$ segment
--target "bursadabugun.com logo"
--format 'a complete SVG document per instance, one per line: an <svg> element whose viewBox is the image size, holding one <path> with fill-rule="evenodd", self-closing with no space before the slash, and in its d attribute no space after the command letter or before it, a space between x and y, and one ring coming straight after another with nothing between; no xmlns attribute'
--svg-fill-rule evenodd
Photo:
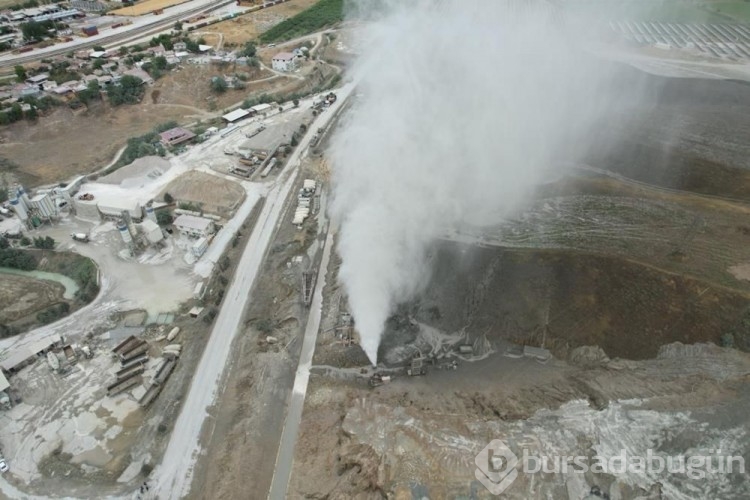
<svg viewBox="0 0 750 500"><path fill-rule="evenodd" d="M708 454L700 454L669 456L654 453L650 448L644 456L629 454L624 449L615 455L606 457L597 455L556 456L533 454L524 448L521 459L502 441L497 439L492 441L475 456L475 477L492 495L499 495L511 486L520 473L527 474L564 474L589 472L607 474L647 474L651 476L665 474L679 474L694 480L705 479L708 475L746 473L744 457L721 454L723 450L708 450Z"/></svg>

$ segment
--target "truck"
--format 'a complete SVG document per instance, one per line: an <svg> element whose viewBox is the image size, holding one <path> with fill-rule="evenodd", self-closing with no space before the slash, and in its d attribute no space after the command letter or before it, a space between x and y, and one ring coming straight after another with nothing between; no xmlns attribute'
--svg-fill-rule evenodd
<svg viewBox="0 0 750 500"><path fill-rule="evenodd" d="M81 242L90 242L88 234L84 233L72 233L71 236L73 240Z"/></svg>

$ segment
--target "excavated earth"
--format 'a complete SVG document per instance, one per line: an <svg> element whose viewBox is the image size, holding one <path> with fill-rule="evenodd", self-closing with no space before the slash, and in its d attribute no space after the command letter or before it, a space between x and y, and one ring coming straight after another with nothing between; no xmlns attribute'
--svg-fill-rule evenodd
<svg viewBox="0 0 750 500"><path fill-rule="evenodd" d="M433 272L421 296L399 308L388 322L377 369L394 377L391 382L371 389L360 347L345 345L336 333L347 306L342 288L336 282L336 262L329 271L324 312L295 460L289 496L309 498L494 498L477 479L475 456L490 440L501 439L519 458L526 452L553 455L615 456L623 449L630 455L725 454L750 460L747 413L750 408L750 248L747 243L750 190L750 86L742 82L661 78L625 69L619 75L625 105L597 129L596 146L586 153L582 169L543 188L520 216L492 227L466 228L436 243L428 254ZM503 494L508 498L593 498L631 499L748 498L750 487L745 475L735 470L731 473L710 472L699 480L684 473L594 472L521 474ZM405 367L414 354L435 355L424 377L407 377ZM552 358L544 362L518 354L523 345L550 349ZM457 345L470 345L473 352L458 356Z"/></svg>

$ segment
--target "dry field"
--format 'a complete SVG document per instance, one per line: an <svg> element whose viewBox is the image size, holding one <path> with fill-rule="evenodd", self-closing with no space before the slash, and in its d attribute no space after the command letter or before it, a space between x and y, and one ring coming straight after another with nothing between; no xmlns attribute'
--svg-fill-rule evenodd
<svg viewBox="0 0 750 500"><path fill-rule="evenodd" d="M284 20L295 15L313 5L318 0L293 0L270 8L260 10L234 19L221 22L208 27L212 32L218 32L224 34L225 46L241 45L249 40L255 39L262 33Z"/></svg>
<svg viewBox="0 0 750 500"><path fill-rule="evenodd" d="M187 116L195 114L195 110L169 106L153 106L147 96L141 105L112 108L99 104L86 111L75 113L64 107L55 110L51 115L40 118L36 123L20 122L0 130L0 156L9 159L21 167L12 173L22 182L30 187L63 180L78 174L89 173L108 164L117 152L126 142L128 138L146 133L158 124L173 120L181 121Z"/></svg>
<svg viewBox="0 0 750 500"><path fill-rule="evenodd" d="M157 9L162 9L183 3L189 0L148 0L135 4L135 5L111 11L108 13L109 15L126 16L139 16L149 14Z"/></svg>

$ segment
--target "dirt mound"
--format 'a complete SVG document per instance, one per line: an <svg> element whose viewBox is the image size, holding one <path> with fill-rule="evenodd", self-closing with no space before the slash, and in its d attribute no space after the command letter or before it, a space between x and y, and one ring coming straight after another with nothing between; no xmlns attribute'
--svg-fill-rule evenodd
<svg viewBox="0 0 750 500"><path fill-rule="evenodd" d="M177 178L168 184L160 196L161 198L167 191L178 202L196 205L208 212L228 213L237 207L244 198L244 190L240 185L232 181L213 175L197 171L190 171Z"/></svg>
<svg viewBox="0 0 750 500"><path fill-rule="evenodd" d="M433 276L422 297L401 309L401 314L448 332L458 332L465 328L471 338L486 334L490 340L505 340L524 345L546 345L560 358L566 358L569 350L583 345L598 346L610 357L641 359L657 357L660 346L674 342L692 343L705 342L719 343L722 335L737 324L750 303L745 295L716 287L706 283L614 257L566 251L510 250L499 248L471 248L447 242L435 251ZM385 359L385 349L403 344L403 329L389 328L381 348L381 359ZM389 326L400 322L389 321Z"/></svg>

